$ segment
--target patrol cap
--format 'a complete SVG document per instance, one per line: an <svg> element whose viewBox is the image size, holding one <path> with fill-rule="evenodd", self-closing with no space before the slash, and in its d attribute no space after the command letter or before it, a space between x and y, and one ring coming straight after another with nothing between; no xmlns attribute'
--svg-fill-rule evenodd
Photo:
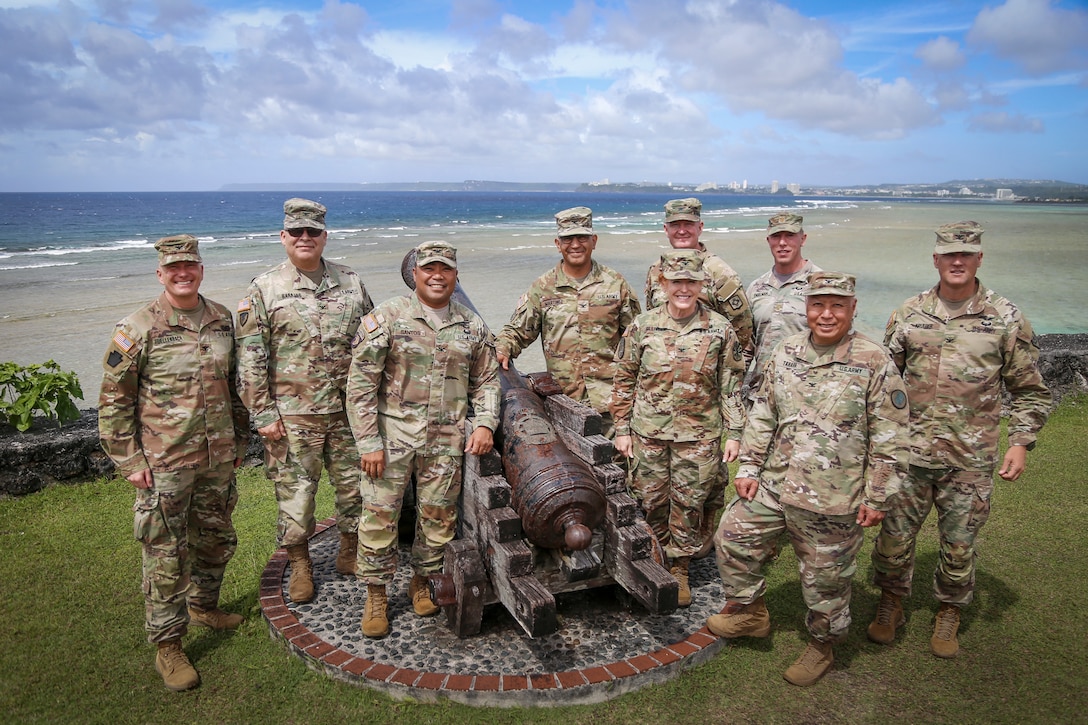
<svg viewBox="0 0 1088 725"><path fill-rule="evenodd" d="M593 235L592 220L592 212L590 208L580 206L558 212L555 216L558 230L556 236L561 237L581 235Z"/></svg>
<svg viewBox="0 0 1088 725"><path fill-rule="evenodd" d="M697 198L686 198L684 199L677 199L668 201L664 206L665 210L665 222L684 220L696 221L701 221L701 212L702 204Z"/></svg>
<svg viewBox="0 0 1088 725"><path fill-rule="evenodd" d="M164 267L177 262L190 261L203 263L199 251L197 238L188 234L180 234L159 239L154 245L159 254L159 265Z"/></svg>
<svg viewBox="0 0 1088 725"><path fill-rule="evenodd" d="M856 278L852 275L836 272L820 271L809 276L808 283L803 293L803 296L832 295L855 297Z"/></svg>
<svg viewBox="0 0 1088 725"><path fill-rule="evenodd" d="M704 256L695 250L686 249L672 251L662 254L660 259L661 273L664 279L671 280L693 280L700 281L705 279L706 275L703 269Z"/></svg>
<svg viewBox="0 0 1088 725"><path fill-rule="evenodd" d="M793 213L781 213L771 217L768 221L767 237L780 232L798 233L802 232L803 216Z"/></svg>
<svg viewBox="0 0 1088 725"><path fill-rule="evenodd" d="M934 252L938 254L945 254L961 252L976 253L981 253L981 238L984 231L978 223L973 221L962 221L940 226L936 233L937 237Z"/></svg>
<svg viewBox="0 0 1088 725"><path fill-rule="evenodd" d="M317 202L301 198L292 198L284 201L284 229L314 228L324 230L326 229L325 221L326 207Z"/></svg>
<svg viewBox="0 0 1088 725"><path fill-rule="evenodd" d="M425 241L416 247L416 267L422 267L433 262L440 262L453 269L457 269L456 253L456 249L449 243L442 241Z"/></svg>

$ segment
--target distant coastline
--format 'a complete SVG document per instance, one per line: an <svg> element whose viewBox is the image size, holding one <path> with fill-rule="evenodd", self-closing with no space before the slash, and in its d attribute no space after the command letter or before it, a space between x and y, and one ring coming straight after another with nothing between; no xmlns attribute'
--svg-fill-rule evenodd
<svg viewBox="0 0 1088 725"><path fill-rule="evenodd" d="M468 192L534 192L596 194L633 193L691 195L774 195L789 199L807 196L830 197L850 197L963 201L994 201L1006 203L1088 204L1088 185L1054 180L992 179L975 179L928 183L884 183L872 185L832 186L790 184L750 185L746 182L715 183L611 182L512 182L481 180L467 180L459 182L409 182L347 183L343 182L291 183L233 183L222 186L219 191L280 192L296 193L328 191Z"/></svg>

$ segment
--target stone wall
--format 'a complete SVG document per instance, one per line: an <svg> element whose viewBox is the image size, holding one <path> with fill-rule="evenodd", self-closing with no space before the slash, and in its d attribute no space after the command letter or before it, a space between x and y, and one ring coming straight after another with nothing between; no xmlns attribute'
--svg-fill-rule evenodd
<svg viewBox="0 0 1088 725"><path fill-rule="evenodd" d="M0 497L19 496L35 492L55 483L73 483L112 473L113 464L100 449L97 430L97 410L83 410L80 420L58 427L53 423L39 418L28 432L20 433L8 425L0 424ZM1038 340L1041 352L1040 368L1057 401L1067 394L1088 390L1088 334L1072 335L1042 335ZM259 465L263 456L263 447L260 439L253 433L246 459L246 465Z"/></svg>

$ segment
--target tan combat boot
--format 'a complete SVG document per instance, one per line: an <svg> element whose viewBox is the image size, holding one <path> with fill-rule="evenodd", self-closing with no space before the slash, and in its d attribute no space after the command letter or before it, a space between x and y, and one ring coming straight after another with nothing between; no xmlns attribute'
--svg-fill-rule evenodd
<svg viewBox="0 0 1088 725"><path fill-rule="evenodd" d="M689 575L688 571L689 567L690 559L686 557L682 557L673 560L670 573L679 582L678 601L678 607L687 607L691 605L692 599L689 581Z"/></svg>
<svg viewBox="0 0 1088 725"><path fill-rule="evenodd" d="M882 589L882 591L875 618L867 629L867 638L876 643L885 645L890 644L894 641L897 629L905 623L905 617L901 602L901 597Z"/></svg>
<svg viewBox="0 0 1088 725"><path fill-rule="evenodd" d="M346 576L353 576L356 571L356 564L358 541L358 533L340 533L339 548L335 566L337 572Z"/></svg>
<svg viewBox="0 0 1088 725"><path fill-rule="evenodd" d="M413 604L413 610L419 616L424 617L433 615L437 613L439 608L433 602L430 597L427 578L423 575L415 574L410 582L409 595Z"/></svg>
<svg viewBox="0 0 1088 725"><path fill-rule="evenodd" d="M242 615L225 612L217 607L209 610L204 610L194 606L189 606L188 611L191 623L218 631L235 630L243 623L244 619Z"/></svg>
<svg viewBox="0 0 1088 725"><path fill-rule="evenodd" d="M286 547L285 546L291 566L291 570L288 587L288 594L291 600L296 603L303 603L311 601L314 597L314 590L312 572L312 564L308 549L308 542Z"/></svg>
<svg viewBox="0 0 1088 725"><path fill-rule="evenodd" d="M725 638L735 638L744 636L755 637L765 637L769 635L771 626L769 614L762 596L746 606L735 602L728 603L721 613L707 618L707 628L716 635Z"/></svg>
<svg viewBox="0 0 1088 725"><path fill-rule="evenodd" d="M784 673L784 678L792 684L803 687L813 685L829 671L834 661L831 644L811 639L801 655Z"/></svg>
<svg viewBox="0 0 1088 725"><path fill-rule="evenodd" d="M155 664L157 672L162 676L165 687L173 691L184 691L196 687L200 681L199 675L182 649L180 637L157 644Z"/></svg>
<svg viewBox="0 0 1088 725"><path fill-rule="evenodd" d="M931 650L934 655L941 658L952 658L956 656L959 650L957 635L960 622L960 608L951 604L943 603L937 613L934 631L931 640Z"/></svg>
<svg viewBox="0 0 1088 725"><path fill-rule="evenodd" d="M371 638L382 638L389 634L390 629L387 614L387 597L385 585L377 584L369 584L361 626L364 635Z"/></svg>

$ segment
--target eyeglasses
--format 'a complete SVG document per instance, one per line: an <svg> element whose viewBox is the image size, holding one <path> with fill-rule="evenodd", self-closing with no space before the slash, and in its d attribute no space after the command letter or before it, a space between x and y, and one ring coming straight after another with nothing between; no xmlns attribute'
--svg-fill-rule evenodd
<svg viewBox="0 0 1088 725"><path fill-rule="evenodd" d="M304 233L309 237L315 239L319 237L325 230L313 228L296 228L292 229L286 230L291 237L296 238L301 237Z"/></svg>

